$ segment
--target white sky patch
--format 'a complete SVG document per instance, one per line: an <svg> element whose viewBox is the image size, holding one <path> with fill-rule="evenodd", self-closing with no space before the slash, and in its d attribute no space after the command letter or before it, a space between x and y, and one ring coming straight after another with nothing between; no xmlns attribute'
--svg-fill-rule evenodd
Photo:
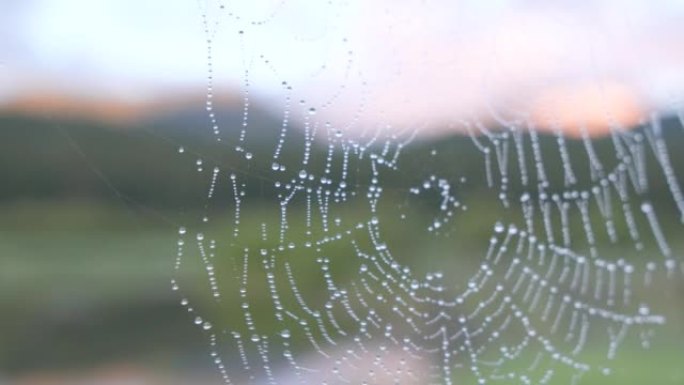
<svg viewBox="0 0 684 385"><path fill-rule="evenodd" d="M497 108L517 110L534 101L534 96L546 88L590 81L616 83L633 91L635 100L664 109L681 95L684 85L684 30L684 6L675 0L661 2L604 0L589 4L513 1L407 2L361 2L333 7L324 2L296 1L283 6L277 1L227 3L226 9L218 9L217 2L104 0L95 2L79 0L34 0L9 6L0 18L8 37L0 47L0 76L6 83L4 97L34 89L55 88L63 91L134 98L170 87L197 88L206 82L208 58L201 16L205 6L210 26L219 21L212 53L217 86L239 89L248 69L251 91L266 98L280 92L283 79L296 86L299 98L310 100L339 99L329 110L330 116L347 117L359 109L359 89L364 81L371 89L365 109L375 112L359 114L367 125L396 122L459 119L495 104ZM335 42L347 38L354 52L351 72L347 65L349 57ZM344 95L337 95L340 85L345 85ZM254 27L251 21L265 21Z"/></svg>

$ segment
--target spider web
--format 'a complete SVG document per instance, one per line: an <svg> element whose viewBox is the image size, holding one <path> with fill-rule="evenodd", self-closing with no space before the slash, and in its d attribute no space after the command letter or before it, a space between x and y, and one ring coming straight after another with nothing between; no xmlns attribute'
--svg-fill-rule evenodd
<svg viewBox="0 0 684 385"><path fill-rule="evenodd" d="M355 5L332 2L312 7L318 16L314 25L290 26L292 33L267 46L268 25L284 22L306 6L268 2L256 6L216 3L200 3L208 43L207 124L214 139L203 148L180 148L178 152L206 176L205 213L180 228L175 269L197 270L206 277L200 285L175 279L172 287L181 293L181 302L208 340L212 359L226 384L357 383L520 383L525 384L576 383L586 372L599 371L608 375L621 346L633 338L645 346L665 319L642 301L657 280L677 278L684 267L674 239L681 235L684 202L679 181L683 178L671 146L682 134L682 122L654 112L634 131L613 121L605 138L594 139L584 125L576 137L568 137L559 125L541 131L530 116L490 105L483 117L398 123L377 105L382 88L405 76L400 70L385 78L367 77L345 24ZM228 66L218 58L227 45L223 39L233 39L228 60L242 69L242 117L233 120L223 116L216 87ZM253 93L264 95L280 111L280 120L266 121ZM452 134L437 137L426 135L437 124ZM311 54L288 66L287 55L301 55L307 48ZM288 54L277 42L292 39ZM400 18L391 25L400 28L406 20Z"/></svg>

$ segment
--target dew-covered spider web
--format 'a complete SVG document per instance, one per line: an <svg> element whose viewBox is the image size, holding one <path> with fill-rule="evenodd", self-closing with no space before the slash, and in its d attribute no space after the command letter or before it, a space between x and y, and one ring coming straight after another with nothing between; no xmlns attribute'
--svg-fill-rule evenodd
<svg viewBox="0 0 684 385"><path fill-rule="evenodd" d="M225 384L577 384L588 371L609 375L625 343L648 348L655 333L668 321L647 299L683 274L684 197L682 193L684 128L677 97L673 94L668 108L643 106L632 121L623 119L624 109L598 106L603 126L580 112L582 101L597 106L582 93L571 93L571 120L552 103L536 103L535 91L576 84L597 85L597 94L608 99L612 92L595 57L574 51L571 38L561 32L547 37L546 53L524 58L536 84L522 83L518 65L506 66L522 37L535 34L532 29L493 35L481 52L471 47L473 35L491 33L479 23L498 24L496 10L437 6L429 1L369 6L360 2L199 2L199 23L206 33L207 69L206 119L192 128L208 135L204 144L180 147L178 154L204 177L201 198L206 210L179 229L176 271L195 271L204 276L199 282L174 279L173 289L208 342L211 358ZM571 67L589 68L567 80L538 71L549 60L567 61ZM239 102L223 97L226 83L241 91Z"/></svg>

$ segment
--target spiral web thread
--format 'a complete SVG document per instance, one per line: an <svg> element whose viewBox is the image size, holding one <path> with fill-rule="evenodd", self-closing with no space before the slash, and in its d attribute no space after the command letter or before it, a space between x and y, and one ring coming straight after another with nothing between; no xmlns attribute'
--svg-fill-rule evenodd
<svg viewBox="0 0 684 385"><path fill-rule="evenodd" d="M435 201L438 209L425 232L440 235L467 210L476 210L457 192L466 181L441 177L429 171L405 186L386 186L386 175L402 175L407 150L419 144L420 127L398 133L387 127L358 135L351 132L357 117L339 127L318 117L335 102L335 96L320 103L296 100L294 87L284 80L281 85L282 121L273 130L279 134L266 150L252 147L251 130L250 69L257 65L278 70L266 55L250 56L244 52L243 115L239 126L223 127L213 100L215 29L224 23L239 25L239 35L276 19L287 5L280 3L262 20L246 20L226 5L203 6L209 59L207 106L210 127L220 147L235 154L233 163L197 159L197 170L207 176L207 211L196 225L180 228L176 270L198 262L206 274L207 296L194 301L191 295L181 294L181 301L209 342L211 357L226 384L345 383L499 383L546 384L566 376L568 383L577 383L584 373L597 370L607 375L621 345L633 335L646 347L654 329L667 321L637 298L658 279L676 279L684 269L682 260L668 238L648 191L653 180L662 180L668 191L669 207L684 219L684 199L662 125L663 118L654 112L641 130L630 131L615 125L608 135L613 158L602 159L585 129L573 145L582 149L580 162L589 168L586 178L578 174L577 158L560 129L545 136L554 140L542 143L542 135L527 118L505 119L492 110L498 129L491 129L477 119L453 123L479 154L485 188L495 192L493 205L506 214L490 225L492 236L477 257L481 261L468 280L457 285L448 272L439 270L422 275L410 266L421 262L406 263L386 238L383 200L389 194ZM231 219L215 230L212 203L229 195ZM252 221L253 200L265 203L275 220ZM584 355L589 343L603 347L601 360ZM549 153L560 159L560 170L547 168ZM412 212L396 207L400 219L410 221ZM300 151L299 159L285 159L286 149ZM186 293L180 278L173 281L173 289ZM292 127L297 118L302 122L303 134ZM630 246L618 253L612 250L625 242ZM358 110L363 112L366 95L361 95ZM258 179L260 194L250 188ZM343 65L352 72L353 58ZM633 258L615 257L621 253L637 256Z"/></svg>

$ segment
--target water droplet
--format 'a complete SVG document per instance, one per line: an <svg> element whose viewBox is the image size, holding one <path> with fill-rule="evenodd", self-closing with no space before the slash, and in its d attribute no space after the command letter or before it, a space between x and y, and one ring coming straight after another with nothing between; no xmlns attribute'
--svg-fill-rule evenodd
<svg viewBox="0 0 684 385"><path fill-rule="evenodd" d="M643 202L641 206L641 211L644 213L648 213L652 211L652 207L650 203L646 202Z"/></svg>

